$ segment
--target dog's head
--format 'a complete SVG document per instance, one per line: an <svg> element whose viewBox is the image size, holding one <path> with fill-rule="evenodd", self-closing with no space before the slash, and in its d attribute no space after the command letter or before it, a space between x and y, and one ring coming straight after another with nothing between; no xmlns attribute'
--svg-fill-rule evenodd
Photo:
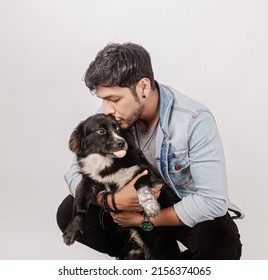
<svg viewBox="0 0 268 280"><path fill-rule="evenodd" d="M101 114L96 114L81 122L76 128L72 134L70 138L69 143L70 150L74 152L78 157L85 157L90 154L97 153L102 155L115 157L120 158L125 157L128 146L126 140L122 136L122 132L114 117Z"/></svg>

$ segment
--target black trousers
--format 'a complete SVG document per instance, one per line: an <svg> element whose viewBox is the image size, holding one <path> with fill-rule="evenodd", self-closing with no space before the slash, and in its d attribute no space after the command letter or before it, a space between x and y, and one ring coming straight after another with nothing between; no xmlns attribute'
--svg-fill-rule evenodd
<svg viewBox="0 0 268 280"><path fill-rule="evenodd" d="M237 226L228 213L225 216L200 223L192 228L186 226L166 227L168 238L173 238L175 243L176 239L179 241L188 248L178 259L192 259L215 260L234 260L240 259L242 246L240 241L240 237ZM85 220L82 234L77 241L89 247L98 251L109 255L113 257L120 258L123 246L122 236L117 234L118 225L113 220L109 213L102 214L101 207L95 205L91 205ZM63 201L60 205L57 212L57 223L62 232L65 230L72 216L73 203L74 199L70 194ZM102 219L103 225L101 223Z"/></svg>

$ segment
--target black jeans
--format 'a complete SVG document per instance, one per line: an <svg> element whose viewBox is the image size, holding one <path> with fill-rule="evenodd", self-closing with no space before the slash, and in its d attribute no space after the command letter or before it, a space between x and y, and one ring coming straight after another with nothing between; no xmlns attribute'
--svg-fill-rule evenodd
<svg viewBox="0 0 268 280"><path fill-rule="evenodd" d="M166 227L169 238L171 237L179 241L188 248L179 258L186 259L221 260L221 259L230 260L240 259L242 246L240 241L240 237L237 226L228 213L225 216L217 218L213 220L206 221L198 224L192 228L186 226ZM112 218L108 213L102 214L101 207L95 205L91 205L85 220L82 234L77 241L87 246L100 252L105 253L111 256L120 258L123 246L123 241L121 236L117 234L118 225L114 222ZM74 198L69 194L60 205L57 212L57 223L62 232L65 230L72 216L72 207ZM103 220L104 228L99 220Z"/></svg>

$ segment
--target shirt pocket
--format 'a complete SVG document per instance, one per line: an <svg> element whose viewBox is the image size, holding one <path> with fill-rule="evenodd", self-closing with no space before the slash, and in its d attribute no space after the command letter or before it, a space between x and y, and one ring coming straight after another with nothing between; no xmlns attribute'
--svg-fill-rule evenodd
<svg viewBox="0 0 268 280"><path fill-rule="evenodd" d="M168 169L170 177L173 183L177 186L186 187L188 183L192 182L192 177L190 171L190 161L188 155L188 151L184 151L180 152L175 152L169 155L168 158Z"/></svg>

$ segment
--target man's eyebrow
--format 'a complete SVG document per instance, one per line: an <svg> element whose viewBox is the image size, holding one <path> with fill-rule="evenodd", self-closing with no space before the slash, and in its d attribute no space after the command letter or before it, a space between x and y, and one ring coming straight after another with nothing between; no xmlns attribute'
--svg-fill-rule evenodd
<svg viewBox="0 0 268 280"><path fill-rule="evenodd" d="M119 96L111 95L110 95L103 97L97 96L97 97L102 99L105 100L115 98L119 98Z"/></svg>

